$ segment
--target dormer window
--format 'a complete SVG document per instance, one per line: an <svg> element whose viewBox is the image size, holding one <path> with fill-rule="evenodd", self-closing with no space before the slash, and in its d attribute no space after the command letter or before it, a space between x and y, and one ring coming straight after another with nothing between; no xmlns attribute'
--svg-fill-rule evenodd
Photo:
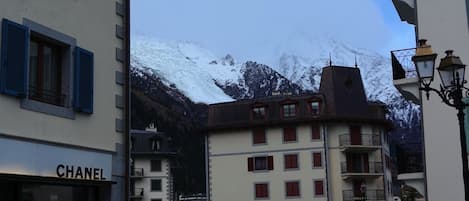
<svg viewBox="0 0 469 201"><path fill-rule="evenodd" d="M158 140L152 140L152 150L155 151L155 152L160 150L160 141Z"/></svg>
<svg viewBox="0 0 469 201"><path fill-rule="evenodd" d="M282 110L283 116L284 118L288 118L295 117L296 115L296 104L292 103L290 104L285 104L282 106Z"/></svg>
<svg viewBox="0 0 469 201"><path fill-rule="evenodd" d="M310 102L310 111L312 115L319 115L320 111L320 102L318 101L314 101Z"/></svg>
<svg viewBox="0 0 469 201"><path fill-rule="evenodd" d="M266 107L264 106L256 106L258 107L253 107L252 110L252 119L255 120L264 120L266 116Z"/></svg>

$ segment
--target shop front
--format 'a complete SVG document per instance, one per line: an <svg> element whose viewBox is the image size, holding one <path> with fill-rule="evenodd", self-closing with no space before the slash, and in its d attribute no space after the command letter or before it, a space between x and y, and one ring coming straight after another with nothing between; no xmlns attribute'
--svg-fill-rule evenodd
<svg viewBox="0 0 469 201"><path fill-rule="evenodd" d="M0 137L0 200L5 201L105 201L110 200L111 188L112 152L108 152L58 144L53 144L28 140Z"/></svg>

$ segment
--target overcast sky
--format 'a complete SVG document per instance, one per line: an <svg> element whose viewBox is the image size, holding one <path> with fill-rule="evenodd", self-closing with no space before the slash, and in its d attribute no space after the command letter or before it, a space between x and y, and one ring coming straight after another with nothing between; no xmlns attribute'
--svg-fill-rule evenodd
<svg viewBox="0 0 469 201"><path fill-rule="evenodd" d="M230 52L235 58L243 60L250 59L265 59L267 53L295 37L312 37L325 34L350 44L356 47L365 48L377 51L388 57L390 50L415 47L413 26L401 22L390 0L249 0L133 0L131 6L131 31L133 35L141 35L168 40L179 40L195 42L208 49L220 57Z"/></svg>

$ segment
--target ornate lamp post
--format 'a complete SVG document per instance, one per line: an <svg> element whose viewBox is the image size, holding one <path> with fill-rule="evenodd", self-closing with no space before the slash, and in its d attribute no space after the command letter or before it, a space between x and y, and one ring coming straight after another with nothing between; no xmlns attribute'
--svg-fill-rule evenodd
<svg viewBox="0 0 469 201"><path fill-rule="evenodd" d="M468 160L465 129L464 126L464 110L469 104L463 102L463 97L469 97L469 89L463 86L467 82L464 78L465 70L466 65L462 63L459 57L453 55L453 50L446 50L446 56L441 59L439 67L437 69L439 73L442 83L439 90L430 87L430 85L433 80L434 75L435 61L437 54L433 53L431 46L427 45L425 40L420 40L416 51L416 55L411 58L415 64L420 82L423 86L419 89L426 92L427 101L429 98L429 92L432 91L439 95L445 104L454 108L458 111L457 116L458 116L460 133L462 163L465 194L465 200L469 201L469 177ZM463 89L465 94L463 95Z"/></svg>

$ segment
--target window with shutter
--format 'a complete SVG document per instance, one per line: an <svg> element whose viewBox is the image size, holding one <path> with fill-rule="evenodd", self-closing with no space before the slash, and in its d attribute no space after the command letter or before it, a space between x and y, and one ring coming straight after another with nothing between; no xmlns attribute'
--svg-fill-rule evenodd
<svg viewBox="0 0 469 201"><path fill-rule="evenodd" d="M93 113L93 63L94 65L93 53L82 48L76 47L75 52L75 71L74 96L75 94L74 101L74 106L75 110L85 113L89 113L89 114Z"/></svg>
<svg viewBox="0 0 469 201"><path fill-rule="evenodd" d="M322 167L322 156L321 152L314 152L313 155L313 167L318 168L318 167Z"/></svg>
<svg viewBox="0 0 469 201"><path fill-rule="evenodd" d="M289 197L296 197L300 196L300 192L299 181L293 181L289 182L286 182L286 196Z"/></svg>
<svg viewBox="0 0 469 201"><path fill-rule="evenodd" d="M257 129L253 129L252 134L253 132L253 144L265 144L266 142L266 134L265 129L261 128L255 128Z"/></svg>
<svg viewBox="0 0 469 201"><path fill-rule="evenodd" d="M266 183L257 183L259 184L255 184L255 198L258 199L267 198L269 197L268 184Z"/></svg>
<svg viewBox="0 0 469 201"><path fill-rule="evenodd" d="M1 93L17 97L26 97L27 85L26 87L28 53L29 43L29 30L27 27L8 20L4 19L2 21L2 32L0 77L0 91Z"/></svg>
<svg viewBox="0 0 469 201"><path fill-rule="evenodd" d="M248 171L254 171L269 170L273 170L273 157L271 156L257 156L259 157L254 157L248 158Z"/></svg>
<svg viewBox="0 0 469 201"><path fill-rule="evenodd" d="M287 127L283 129L283 141L286 142L296 142L297 140L296 127Z"/></svg>
<svg viewBox="0 0 469 201"><path fill-rule="evenodd" d="M284 156L285 169L298 169L298 155L296 154L288 154Z"/></svg>
<svg viewBox="0 0 469 201"><path fill-rule="evenodd" d="M324 194L324 184L323 180L315 180L314 183L314 188L315 196L323 196Z"/></svg>
<svg viewBox="0 0 469 201"><path fill-rule="evenodd" d="M319 140L321 139L320 128L319 126L315 125L314 124L311 128L312 134L312 140Z"/></svg>

